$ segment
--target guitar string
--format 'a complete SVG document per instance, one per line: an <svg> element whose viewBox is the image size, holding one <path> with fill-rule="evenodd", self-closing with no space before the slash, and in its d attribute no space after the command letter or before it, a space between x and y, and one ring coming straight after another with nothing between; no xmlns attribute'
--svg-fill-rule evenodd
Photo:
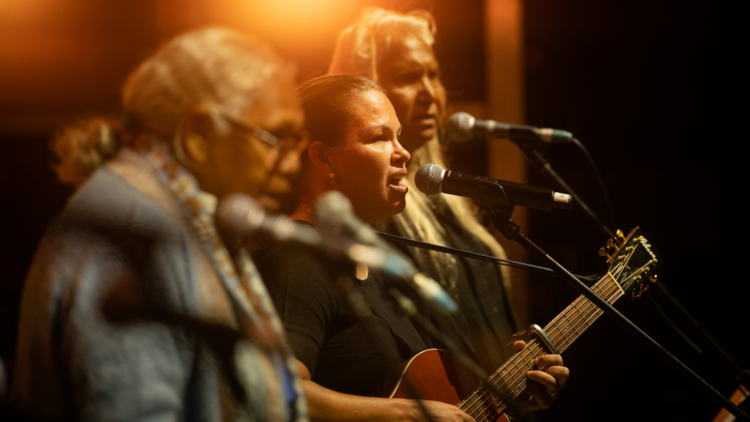
<svg viewBox="0 0 750 422"><path fill-rule="evenodd" d="M487 397L488 391L483 391L477 398L475 393L472 401L467 399L463 404L470 404L471 410L479 410L476 408L477 400L481 404L487 404L487 398L491 399L492 405L490 408L490 414L494 413L498 415L503 412L492 412L493 409L502 408L503 411L505 409L494 396ZM511 392L514 393L521 387L522 387L526 379L523 375L516 379L516 375L521 375L522 372L525 373L525 371L520 371L518 368L517 362L512 362L514 371L508 373L511 377L513 382ZM528 352L523 354L524 362L529 355L542 355L546 352L533 341L524 349ZM508 372L502 370L495 374L490 378L495 384L495 379L497 375L503 372ZM600 282L595 287L601 292L604 290L600 288ZM511 384L508 381L504 380L506 385ZM612 289L610 293L615 292L616 289ZM482 412L485 413L485 418L489 416L486 415L487 412ZM605 294L604 296L609 296L609 294ZM514 357L516 361L519 359ZM613 287L609 285L608 288ZM575 302L581 302L580 300ZM504 366L510 366L509 364ZM484 390L487 390L485 386ZM470 401L473 403L468 403ZM574 318L574 320L578 318ZM537 349L539 350L532 350Z"/></svg>
<svg viewBox="0 0 750 422"><path fill-rule="evenodd" d="M586 322L591 309L589 305L591 303L584 298L586 297L580 296L559 315L548 324L548 334L555 343L561 343L559 340L555 342L555 339L563 339L568 345L572 343L565 330L564 330L559 327L561 318L566 316L566 319L570 320L566 314L572 310L575 310L580 316L583 321ZM601 292L601 284L606 284L606 275L603 279L592 287L594 291L598 290ZM572 326L576 332L578 328L574 325L579 323L579 316L573 316L573 323L568 325ZM565 344L561 344L557 347L567 348Z"/></svg>
<svg viewBox="0 0 750 422"><path fill-rule="evenodd" d="M569 344L582 334L586 324L590 319L592 307L590 302L582 296L580 296L549 324L546 330L551 339L556 344L558 344L558 348L567 348L559 341L562 340ZM559 327L561 318L569 321L569 325L575 332L576 336L568 336L567 332ZM604 278L591 289L598 290L600 296L609 296L614 290L600 294L604 291L601 287L602 284L606 284L606 277L602 277ZM574 310L577 314L571 317L566 315ZM612 286L606 286L605 289L610 290ZM582 330L577 329L584 326Z"/></svg>
<svg viewBox="0 0 750 422"><path fill-rule="evenodd" d="M583 319L584 323L588 322L592 309L596 307L587 299L582 295L560 314L565 315L568 311L572 307ZM603 296L604 289L608 290L612 288L612 285L604 286L609 282L616 284L616 282L611 275L612 272L621 272L623 265L617 265L597 283L591 289L600 292L597 294L601 297L607 296L606 300L610 301L612 291L606 292ZM550 329L548 334L552 337L552 332L556 330L558 335L564 338L568 344L572 343L568 338L563 330L559 326L559 316L548 325ZM576 338L583 334L577 332ZM615 297L611 304L620 297ZM578 328L573 324L574 329ZM579 317L574 317L575 321Z"/></svg>
<svg viewBox="0 0 750 422"><path fill-rule="evenodd" d="M488 396L493 402L491 407L485 411L488 395L487 394L486 387L482 386L460 405L469 405L470 409L463 409L472 414L478 410L485 414L488 412L496 412L496 407L502 407L502 405L496 406L494 404L500 400L492 399L493 395ZM507 378L508 376L515 380L515 372L520 373L516 364L508 370L511 365L507 364L489 378L493 384L498 385L494 378L496 378L501 374L501 378ZM534 347L533 346L530 341L530 345L516 355L515 355L513 359L517 359L521 357L525 358L531 354L530 350ZM506 381L506 385L510 383L510 381ZM476 392L480 392L479 396Z"/></svg>
<svg viewBox="0 0 750 422"><path fill-rule="evenodd" d="M505 410L505 404L493 395L488 395L487 388L483 386L480 401L480 409L473 409L481 411L483 416L480 420L476 414L475 418L480 422L487 420L489 418L495 419L501 415ZM523 387L524 377L525 372L520 371L517 365L513 365L513 371L507 374L512 378L514 385L513 389L506 389L506 392L516 397L520 394L519 387ZM539 355L544 353L543 349L536 344L530 342L525 349L524 360L529 356ZM516 375L520 375L517 380ZM511 381L506 381L507 385Z"/></svg>
<svg viewBox="0 0 750 422"><path fill-rule="evenodd" d="M590 326L589 321L598 318L602 312L589 301L582 296L572 303L568 308L572 307L578 314L582 320L580 327L584 330ZM607 279L607 275L593 286L592 290L598 290L598 295L611 303L615 302L622 295L618 293L618 289L623 292L610 272L609 277L610 284L605 286ZM488 391L482 391L478 398L476 390L468 399L458 405L463 406L468 404L472 411L477 410L476 406L478 401L480 404L486 403ZM552 321L548 327L551 329L557 328L556 324L562 315L573 326L577 336L573 341L583 332L579 332L574 324L578 323L578 316L574 316L572 324L565 313L569 310L567 308L564 312ZM535 348L538 348L542 355L546 352L536 344L533 339L525 349L529 353L524 353L524 360L529 354L536 355L538 351L531 351ZM493 404L490 408L489 413L501 414L502 412L492 412L492 409L502 408L504 410L502 403L493 395L488 396ZM511 373L511 375L515 385L511 391L513 394L525 381L525 377L520 377L516 384L515 374ZM517 356L507 365L502 366L507 367L511 362L515 370L520 374L521 372L518 368L517 362L513 362L518 360ZM502 368L489 378L494 384L497 375L507 371ZM558 337L560 337L572 345L572 341L566 338L563 332L558 329ZM621 272L625 265L616 265L613 272ZM584 303L584 311L588 316L581 312L580 307L580 303ZM480 387L478 391L483 389L487 390L486 387ZM484 420L488 417L487 412L482 412L486 414ZM632 257L632 253L628 260ZM608 292L604 291L611 290Z"/></svg>
<svg viewBox="0 0 750 422"><path fill-rule="evenodd" d="M583 332L579 333L575 324L581 323L578 327L584 327L584 331L590 324L587 323L593 319L597 318L601 315L601 311L597 314L596 310L599 310L593 304L582 296L581 295L569 308L573 306L580 316L583 321L579 321L579 317L574 317L572 322L565 314L567 309L552 322L557 322L563 315L569 322L569 324L573 326L577 334L576 338ZM498 399L491 394L488 395L489 391L486 387L482 386L479 390L486 390L481 392L479 397L476 397L476 392L468 399L461 403L461 405L469 404L472 409L470 410L479 410L476 406L478 401L480 405L487 402L488 397L491 400L490 413L500 414L503 412L491 411L500 407L504 411L504 407ZM611 300L614 292L616 297L619 290L615 284L610 284L602 288L601 284L606 284L606 276L591 289L598 290L597 294L604 297L608 302ZM516 379L516 373L520 375L525 373L527 371L520 371L516 362L512 362L514 371L507 374L511 375L513 386L510 391L513 395L525 383L526 379L523 375ZM530 355L537 355L541 356L547 352L536 344L536 340L532 340L526 347L524 350L528 352L523 354L524 362L526 362L526 357ZM496 376L504 372L508 372L501 369L490 377L490 379L494 384ZM559 338L562 337L566 342L571 343L559 329L558 332L558 340L555 344L559 343ZM587 316L581 313L579 305L585 302L585 307L584 312L589 315ZM485 415L485 419L492 416L486 414L488 412L483 412ZM609 281L616 282L611 276ZM516 355L513 360L519 360ZM550 328L555 328L550 323ZM505 385L510 385L507 381ZM605 292L605 290L610 290L609 292ZM511 365L503 365L507 367ZM618 298L614 298L615 301ZM469 403L470 400L473 403Z"/></svg>
<svg viewBox="0 0 750 422"><path fill-rule="evenodd" d="M484 419L490 417L494 418L500 414L505 410L501 402L491 395L489 398L492 403L487 403L487 397L480 397L480 402L486 405L491 404L489 411L482 412L484 415ZM522 376L516 379L516 372L512 373L513 385L512 392L515 396L516 391L524 387L524 383L527 379ZM530 344L527 348L530 352L529 354L536 355L541 355L545 354L545 351L539 347L534 347L534 344ZM519 376L522 371L518 370L517 365L517 362L514 362L515 369L518 371ZM528 355L527 353L524 357L524 362ZM483 392L482 396L486 396L486 392ZM602 289L598 289L602 293ZM611 292L615 292L613 288ZM535 348L540 350L534 350ZM510 383L506 383L506 385ZM502 409L502 411L498 410Z"/></svg>
<svg viewBox="0 0 750 422"><path fill-rule="evenodd" d="M582 295L548 325L548 334L556 344L560 341L555 341L555 339L562 338L569 345L579 337L586 328L588 328L592 313L597 313L598 308L590 301ZM608 281L607 276L603 277L600 283L595 284L592 288L599 296L604 298L609 302L612 297L611 293L615 292L614 286L610 285L601 287L609 281L614 282L610 276ZM573 317L573 323L569 324L574 330L576 335L569 337L565 330L560 327L560 322L561 316L570 321L566 314L573 308L580 316L581 322L578 315ZM564 344L557 347L562 349L562 351L568 348ZM584 327L579 333L578 327ZM614 300L618 299L620 297L615 297ZM611 290L607 292L603 289Z"/></svg>
<svg viewBox="0 0 750 422"><path fill-rule="evenodd" d="M585 301L579 300L574 303L576 306L576 310L580 313L578 306L581 303L585 302L585 311L594 316L590 317L585 317L585 322L589 327L588 321L592 319L597 318L604 312L587 300ZM615 296L613 300L606 299L611 304L625 294L621 284L617 282L616 278L612 275L608 273L611 283L618 289L620 294L615 290L615 294L609 297ZM630 253L626 260L615 266L611 271L621 275L634 254ZM600 283L594 286L594 289L598 288ZM555 326L554 328L560 331L559 327ZM563 332L559 333L564 336ZM580 336L577 332L578 336L576 338ZM602 281L604 281L603 277Z"/></svg>
<svg viewBox="0 0 750 422"><path fill-rule="evenodd" d="M488 392L486 386L478 398L476 394L470 404L472 413L476 413L476 410L485 410L481 413L486 416L491 415L495 417L500 415L504 409L502 402L492 395L488 396ZM509 365L511 370L506 369L502 377L505 384L512 387L509 392L515 395L522 388L525 381L525 368L521 370L516 361L513 365ZM544 354L546 352L533 341L524 350L526 351L520 355L524 361L530 361L529 356L537 357ZM493 379L493 383L497 384L497 380ZM478 405L481 409L476 409ZM481 407L487 408L486 410Z"/></svg>
<svg viewBox="0 0 750 422"><path fill-rule="evenodd" d="M473 394L475 395L472 406L471 413L473 416L478 409L485 418L477 421L483 421L490 417L497 418L505 409L503 402L493 395L489 393L488 389L484 385L477 391L481 391L480 395L476 398L476 392ZM512 365L511 369L511 371L505 371L505 378L511 378L514 384L523 378L523 373L519 370L518 365ZM514 357L517 360L520 356L525 359L538 353L538 346L531 342L527 347ZM506 388L506 392L514 395L516 388L510 390ZM510 380L502 380L508 385L510 385ZM497 384L496 380L492 379L493 384ZM476 414L475 418L480 416ZM515 375L519 376L518 380Z"/></svg>
<svg viewBox="0 0 750 422"><path fill-rule="evenodd" d="M591 325L593 320L597 319L601 315L602 311L582 295L570 307L579 314L572 318L572 323L568 325L573 327L575 334L568 334L569 330L560 327L560 318L557 318L548 325L548 335L556 344L561 343L559 339L564 340L568 345L561 344L559 347L563 352L574 341ZM610 279L602 278L603 286L598 283L591 289L611 304L620 297L617 293L619 289L614 284L614 280ZM566 309L562 315L565 315L570 309ZM613 283L606 285L608 281ZM565 318L570 320L571 318Z"/></svg>
<svg viewBox="0 0 750 422"><path fill-rule="evenodd" d="M482 413L482 418L476 420L481 421L487 420L489 418L495 419L506 410L503 402L493 395L487 396L487 391L486 387L483 387L482 397L479 399L486 409ZM525 379L525 372L520 370L517 365L513 365L514 371L510 374L513 380L514 386L511 390L505 389L516 397L522 390ZM528 359L528 356L537 356L543 354L544 350L537 344L531 342L524 350L528 351L524 355L524 360ZM520 375L517 380L516 375Z"/></svg>
<svg viewBox="0 0 750 422"><path fill-rule="evenodd" d="M490 408L496 411L484 412L482 420L486 420L488 418L495 418L500 415L505 408L500 401L493 397L489 397L492 405ZM512 374L513 383L513 387L510 392L516 397L516 392L520 393L525 387L526 376L522 376L517 379L516 380L515 373ZM537 356L541 356L547 352L536 344L530 344L527 348L530 352L524 356L524 363L529 354ZM609 298L611 293L616 293L616 289L611 289L612 285L606 287L612 290L602 295ZM525 374L526 368L523 371L518 370L517 366L517 362L513 362L515 368L520 375L522 371ZM600 288L599 283L597 283L596 290L599 290L600 296L604 290ZM488 397L481 397L481 401L486 403ZM593 315L589 314L589 317L585 317L586 323ZM576 323L580 323L580 321L575 321L578 318L574 318L574 324ZM482 396L486 396L486 392L483 392ZM570 318L565 317L566 320L570 321ZM590 311L590 305L586 311ZM581 301L576 301L580 303Z"/></svg>
<svg viewBox="0 0 750 422"><path fill-rule="evenodd" d="M548 325L550 332L557 330L555 337L559 339L555 344L559 343L560 340L565 340L569 345L579 337L585 329L591 325L589 321L597 319L603 312L595 306L588 300L581 296L572 304ZM624 294L624 292L610 272L593 286L591 290L598 291L597 295L604 298L610 303L614 303L623 294L618 294L617 290ZM468 404L474 411L477 403L486 403L487 395L488 391L483 391L478 398L476 390L468 399L459 404L461 406ZM573 327L575 332L575 338L569 339L557 325L562 316L568 321L568 325ZM503 412L493 412L492 409L504 408L501 402L493 395L489 396L492 403L489 412L482 412L486 414L484 420L491 414L499 415ZM536 355L538 351L531 349L540 349L542 355L546 352L535 344L536 340L532 340L525 349L528 353L524 353L524 360L529 355ZM525 381L525 377L520 377L520 381L516 383L515 373L510 373L515 385L511 391L514 393ZM510 365L503 365L503 367L490 377L490 381L494 384L498 374L507 373L507 369L502 369ZM577 313L572 322L567 315L568 309L572 306ZM623 262L621 265L617 265L611 271L621 273L626 266ZM513 363L513 367L520 375L521 371L518 369L517 356L508 363ZM581 332L579 332L576 326L579 322L579 316L581 320L580 322ZM612 283L606 286L607 276ZM627 259L628 263L633 254L632 253ZM581 312L581 304L583 304L583 312ZM480 387L479 391L486 388ZM611 289L610 293L605 291ZM617 288L612 289L613 286Z"/></svg>

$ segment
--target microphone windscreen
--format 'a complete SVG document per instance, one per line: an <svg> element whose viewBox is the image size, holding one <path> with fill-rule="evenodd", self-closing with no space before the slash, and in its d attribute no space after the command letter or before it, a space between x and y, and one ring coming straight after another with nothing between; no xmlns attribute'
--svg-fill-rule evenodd
<svg viewBox="0 0 750 422"><path fill-rule="evenodd" d="M315 216L316 224L322 229L341 234L342 230L353 214L353 208L348 198L343 193L333 190L323 194L316 200L315 209Z"/></svg>
<svg viewBox="0 0 750 422"><path fill-rule="evenodd" d="M445 126L446 131L450 138L458 142L465 142L473 138L472 133L475 122L475 118L469 114L464 112L456 112L448 120Z"/></svg>
<svg viewBox="0 0 750 422"><path fill-rule="evenodd" d="M444 169L433 163L422 165L415 174L415 182L418 189L427 195L432 195L441 193L442 189L442 182L444 175Z"/></svg>
<svg viewBox="0 0 750 422"><path fill-rule="evenodd" d="M386 243L382 240L372 228L358 218L348 197L342 193L334 190L321 195L316 201L315 208L315 215L317 226L322 230L342 236L351 238L360 243L373 246L385 247Z"/></svg>
<svg viewBox="0 0 750 422"><path fill-rule="evenodd" d="M219 232L229 234L229 233L243 237L247 236L260 228L265 217L265 213L261 206L250 196L243 194L236 193L228 195L220 200L216 212L216 225Z"/></svg>

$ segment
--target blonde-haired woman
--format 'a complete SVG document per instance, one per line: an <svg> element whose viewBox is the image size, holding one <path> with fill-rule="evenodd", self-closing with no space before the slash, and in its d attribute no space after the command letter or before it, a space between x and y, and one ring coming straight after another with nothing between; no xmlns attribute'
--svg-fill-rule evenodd
<svg viewBox="0 0 750 422"><path fill-rule="evenodd" d="M123 124L97 118L66 131L54 143L60 179L79 187L41 242L24 286L16 366L12 396L21 411L42 420L305 420L306 410L297 369L282 335L281 324L246 250L226 247L213 225L213 215L217 199L231 192L249 193L271 208L289 188L287 176L298 168L299 147L305 144L295 137L303 123L303 113L296 95L291 68L262 43L226 29L210 28L180 35L138 66L123 87ZM211 341L192 330L137 318L125 325L112 325L103 315L131 300L134 307L155 306L248 333L255 342L242 342L228 357L216 354ZM242 388L229 382L233 368ZM225 358L233 362L223 367L216 363Z"/></svg>
<svg viewBox="0 0 750 422"><path fill-rule="evenodd" d="M410 187L405 211L394 217L385 229L405 237L504 258L505 254L499 243L477 220L471 204L465 198L450 195L426 196L414 188L414 175L420 166L431 162L447 168L439 136L439 126L446 109L446 92L440 80L439 66L433 51L436 34L434 19L427 11L416 11L405 14L375 8L364 11L360 19L340 34L329 71L333 73L357 73L370 78L385 88L403 125L401 141L412 156L407 183ZM424 272L441 282L458 300L462 315L451 320L436 320L442 329L455 339L461 339L486 369L493 369L510 356L505 344L515 331L515 320L508 300L509 280L506 270L493 264L460 258L448 254L409 247L409 252Z"/></svg>

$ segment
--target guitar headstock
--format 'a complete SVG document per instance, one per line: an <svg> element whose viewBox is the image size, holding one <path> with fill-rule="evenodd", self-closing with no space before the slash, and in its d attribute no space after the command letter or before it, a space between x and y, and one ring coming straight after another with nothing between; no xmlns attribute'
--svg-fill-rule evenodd
<svg viewBox="0 0 750 422"><path fill-rule="evenodd" d="M650 242L648 238L638 226L625 237L621 231L617 230L617 239L608 239L607 246L600 249L599 254L607 257L610 268L609 273L626 293L631 292L632 298L637 299L648 289L651 283L656 282L655 270L662 264L662 260L656 249Z"/></svg>

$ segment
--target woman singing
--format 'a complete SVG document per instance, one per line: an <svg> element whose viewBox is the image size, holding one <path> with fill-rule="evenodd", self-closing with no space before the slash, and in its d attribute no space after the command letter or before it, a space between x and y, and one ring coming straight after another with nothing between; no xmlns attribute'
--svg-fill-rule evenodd
<svg viewBox="0 0 750 422"><path fill-rule="evenodd" d="M223 29L206 29L180 35L138 66L125 83L122 97L124 109L123 125L98 118L69 130L56 140L55 151L60 161L56 169L62 180L79 186L60 216L51 224L39 247L24 287L12 398L22 412L40 420L167 420L196 421L239 420L306 420L306 411L296 364L287 349L275 310L246 250L226 248L212 222L217 199L231 192L249 193L271 208L290 187L287 176L298 169L301 143L295 136L305 120L294 89L292 69L260 42ZM251 338L229 351L234 365L219 367L215 341L203 332L161 321L149 307L207 323L233 328ZM241 398L227 380L235 376L245 389ZM111 323L113 308L126 320L124 325Z"/></svg>
<svg viewBox="0 0 750 422"><path fill-rule="evenodd" d="M367 9L357 22L343 30L339 37L330 68L330 73L356 73L372 79L385 89L403 126L400 140L413 157L408 166L410 176L403 181L410 189L405 210L380 228L395 234L431 243L504 258L505 254L499 243L476 219L470 203L464 198L451 195L426 196L414 188L414 174L423 164L434 163L446 168L438 128L446 110L446 94L440 79L439 65L433 51L436 33L433 17L426 10L403 14L381 9ZM494 370L509 357L510 351L505 345L517 328L508 297L510 282L505 267L433 251L409 247L408 251L423 272L440 282L455 298L462 312L451 319L437 318L436 322L444 332L467 347L487 370Z"/></svg>
<svg viewBox="0 0 750 422"><path fill-rule="evenodd" d="M382 279L365 266L343 267L318 253L289 246L265 245L253 254L284 324L290 344L297 358L312 420L338 421L369 420L423 420L419 410L412 400L378 398L392 369L380 351L404 360L427 348L422 336L410 321L387 306L381 297ZM327 190L338 190L349 198L358 217L370 224L392 217L407 208L407 163L412 156L400 143L402 128L394 108L382 88L364 77L351 75L330 75L314 79L302 85L298 90L306 115L306 129L311 141L296 185L301 200L291 218L315 225L312 207L316 199ZM374 310L369 322L376 327L378 346L349 308L338 286L356 282ZM541 382L550 390L565 382L567 374L559 355L547 355L543 364L545 370L528 372L529 378ZM430 411L441 421L473 420L455 406L437 402L426 402Z"/></svg>

